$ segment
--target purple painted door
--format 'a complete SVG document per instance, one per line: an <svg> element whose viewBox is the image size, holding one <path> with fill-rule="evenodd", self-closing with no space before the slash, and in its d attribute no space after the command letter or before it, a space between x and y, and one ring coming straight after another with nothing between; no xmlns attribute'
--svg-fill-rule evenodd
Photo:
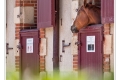
<svg viewBox="0 0 120 80"><path fill-rule="evenodd" d="M103 21L100 21L104 24L105 23L114 23L114 0L101 0L101 20Z"/></svg>
<svg viewBox="0 0 120 80"><path fill-rule="evenodd" d="M37 30L24 30L26 31L21 31L20 33L20 37L21 51L20 57L21 61L20 59L21 63L20 61L21 65L21 75L22 77L28 74L30 74L27 72L31 72L29 73L31 74L38 75L39 73L39 31Z"/></svg>
<svg viewBox="0 0 120 80"><path fill-rule="evenodd" d="M55 0L37 0L37 26L38 30L39 28L52 27L55 25Z"/></svg>
<svg viewBox="0 0 120 80"><path fill-rule="evenodd" d="M93 26L88 26L87 28L80 30L79 35L79 44L80 42L79 49L79 67L81 71L85 72L89 75L88 79L89 77L89 80L95 80L93 79L98 80L103 80L101 79L102 77L102 53L103 55L102 50L102 43L103 45L102 40L102 33L101 35L102 31L102 25L95 25Z"/></svg>

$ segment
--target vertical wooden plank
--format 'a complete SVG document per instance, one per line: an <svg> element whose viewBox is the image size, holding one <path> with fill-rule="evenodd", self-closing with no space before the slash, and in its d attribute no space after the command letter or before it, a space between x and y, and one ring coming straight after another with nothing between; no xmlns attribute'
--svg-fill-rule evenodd
<svg viewBox="0 0 120 80"><path fill-rule="evenodd" d="M103 25L105 23L113 23L114 21L114 0L101 0L101 13L102 21Z"/></svg>
<svg viewBox="0 0 120 80"><path fill-rule="evenodd" d="M56 14L55 5L55 0L52 0L51 3L51 8L52 6L51 12L51 16L52 14L51 19L52 23L51 23L54 28L55 26L55 12Z"/></svg>
<svg viewBox="0 0 120 80"><path fill-rule="evenodd" d="M39 73L39 31L37 30L24 30L26 31L21 31L20 34L20 41L21 47L20 62L20 76L23 78L24 73L26 70L27 69L31 70L29 71L32 72L33 75L38 75ZM33 38L33 52L29 53L28 53L26 48L27 42L26 40L29 38Z"/></svg>
<svg viewBox="0 0 120 80"><path fill-rule="evenodd" d="M95 26L88 26L87 28L80 30L79 35L79 43L80 41L81 45L79 45L79 54L78 59L79 57L79 61L78 65L79 63L79 68L81 71L85 71L89 74L90 74L89 80L91 77L91 79L93 78L95 79L97 75L97 79L99 76L99 80L102 80L100 79L102 76L102 70L103 72L102 67L102 63L103 65L102 60L102 45L103 47L102 40L102 33L101 35L102 29L102 25L98 26L100 25L93 25ZM87 52L86 49L87 45L86 42L87 44L86 39L87 39L86 37L89 36L95 36L95 52ZM94 27L96 26L96 28Z"/></svg>
<svg viewBox="0 0 120 80"><path fill-rule="evenodd" d="M56 70L59 71L59 0L55 0L55 4L53 5L55 5L55 9L57 12L56 11L55 23L55 27L52 29L54 30L53 33L53 67L54 73Z"/></svg>
<svg viewBox="0 0 120 80"><path fill-rule="evenodd" d="M54 25L55 20L54 22L55 19L55 8L53 4L54 4L54 0L38 0L37 5L37 18L38 16L37 21L37 28L39 29L40 28L51 27L55 26Z"/></svg>

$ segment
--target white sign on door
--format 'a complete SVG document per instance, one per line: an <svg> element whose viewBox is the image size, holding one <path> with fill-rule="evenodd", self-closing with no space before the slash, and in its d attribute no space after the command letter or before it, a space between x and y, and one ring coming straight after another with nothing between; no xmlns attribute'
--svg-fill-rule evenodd
<svg viewBox="0 0 120 80"><path fill-rule="evenodd" d="M27 38L26 41L26 53L33 53L33 38Z"/></svg>
<svg viewBox="0 0 120 80"><path fill-rule="evenodd" d="M86 42L86 51L89 52L95 52L95 36L87 36L86 39L87 37Z"/></svg>

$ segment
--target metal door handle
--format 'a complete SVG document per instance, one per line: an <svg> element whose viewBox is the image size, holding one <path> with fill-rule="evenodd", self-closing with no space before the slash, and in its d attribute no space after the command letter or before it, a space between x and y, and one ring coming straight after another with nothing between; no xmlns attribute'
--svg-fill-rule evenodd
<svg viewBox="0 0 120 80"><path fill-rule="evenodd" d="M67 44L65 44L65 40L62 40L62 52L65 52L64 47L67 47L71 45L71 43Z"/></svg>
<svg viewBox="0 0 120 80"><path fill-rule="evenodd" d="M6 54L9 54L8 51L9 50L14 48L9 47L9 43L6 43Z"/></svg>

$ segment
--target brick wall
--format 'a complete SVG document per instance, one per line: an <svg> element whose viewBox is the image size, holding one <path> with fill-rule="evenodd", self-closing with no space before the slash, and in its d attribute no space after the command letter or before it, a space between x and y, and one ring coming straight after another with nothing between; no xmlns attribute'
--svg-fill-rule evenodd
<svg viewBox="0 0 120 80"><path fill-rule="evenodd" d="M15 56L15 65L16 71L19 71L19 62L20 58L19 60L20 57L19 56Z"/></svg>
<svg viewBox="0 0 120 80"><path fill-rule="evenodd" d="M110 33L110 24L104 24L104 35L109 35Z"/></svg>
<svg viewBox="0 0 120 80"><path fill-rule="evenodd" d="M16 26L15 29L15 39L20 39L19 32L20 34L20 30L27 29L32 29L37 28L37 0L16 0L15 3L15 7L34 7L34 23L22 23L24 22L16 23L15 26ZM40 71L45 71L45 57L44 56L40 56ZM18 72L19 68L19 56L15 56L15 63L16 69ZM44 38L45 36L45 29L40 29L40 38Z"/></svg>
<svg viewBox="0 0 120 80"><path fill-rule="evenodd" d="M45 38L45 30L46 29L42 28L40 30L40 38Z"/></svg>
<svg viewBox="0 0 120 80"><path fill-rule="evenodd" d="M45 56L40 56L40 71L45 71ZM45 38L45 30L46 29L42 28L40 30L40 38Z"/></svg>
<svg viewBox="0 0 120 80"><path fill-rule="evenodd" d="M73 69L74 71L78 71L78 55L73 55Z"/></svg>
<svg viewBox="0 0 120 80"><path fill-rule="evenodd" d="M21 37L19 36L20 30L26 29L29 29L36 28L37 24L33 24L23 23L18 23L14 25L16 26L15 29L15 39L19 39Z"/></svg>
<svg viewBox="0 0 120 80"><path fill-rule="evenodd" d="M110 72L110 55L108 54L104 54L103 59L103 71L106 72ZM106 60L107 58L107 62Z"/></svg>
<svg viewBox="0 0 120 80"><path fill-rule="evenodd" d="M110 54L108 54L104 53L103 58L103 71L106 72L110 72ZM104 24L104 36L106 35L110 35L110 24ZM104 37L104 42L105 42L105 38Z"/></svg>
<svg viewBox="0 0 120 80"><path fill-rule="evenodd" d="M37 6L36 2L37 4L37 0L16 0L15 4L16 8L18 6ZM37 10L37 7L36 8Z"/></svg>
<svg viewBox="0 0 120 80"><path fill-rule="evenodd" d="M73 69L74 71L78 71L78 55L73 55ZM73 33L73 36L78 36L78 33Z"/></svg>
<svg viewBox="0 0 120 80"><path fill-rule="evenodd" d="M27 29L25 28L30 29L37 26L37 0L16 0L15 5L15 7L23 7L21 6L28 7L30 6L34 7L34 23L25 23L21 22L14 25L16 25L15 30L15 38L18 39L19 39L19 31L22 29Z"/></svg>
<svg viewBox="0 0 120 80"><path fill-rule="evenodd" d="M45 56L40 56L40 71L45 71Z"/></svg>

